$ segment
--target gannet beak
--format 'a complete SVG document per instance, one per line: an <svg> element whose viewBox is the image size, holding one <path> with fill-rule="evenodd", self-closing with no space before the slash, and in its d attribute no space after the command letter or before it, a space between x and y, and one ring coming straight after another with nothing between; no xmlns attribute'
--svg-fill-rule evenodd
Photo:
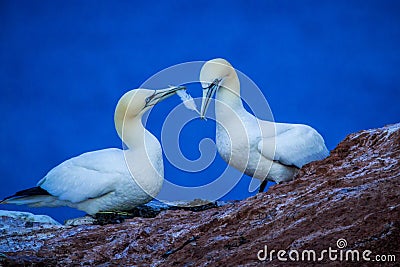
<svg viewBox="0 0 400 267"><path fill-rule="evenodd" d="M215 79L208 87L204 88L203 89L203 95L201 108L200 117L201 119L205 119L205 115L207 110L210 103L210 100L213 96L220 86L220 83L221 79Z"/></svg>
<svg viewBox="0 0 400 267"><path fill-rule="evenodd" d="M153 94L153 95L150 96L146 98L146 103L145 107L147 107L152 106L169 97L173 95L179 90L186 90L186 87L184 86L172 86L166 89L155 90Z"/></svg>

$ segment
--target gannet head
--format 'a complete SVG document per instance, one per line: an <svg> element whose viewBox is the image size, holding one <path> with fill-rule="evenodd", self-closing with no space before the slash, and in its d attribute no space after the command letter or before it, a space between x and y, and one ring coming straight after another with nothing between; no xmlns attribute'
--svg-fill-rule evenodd
<svg viewBox="0 0 400 267"><path fill-rule="evenodd" d="M176 93L179 90L183 90L187 89L183 86L178 86L174 87L170 87L166 89L155 90L145 89L135 89L128 92L123 95L118 102L115 112L114 117L115 127L121 139L123 140L122 135L122 128L125 120L131 120L137 117L140 119L144 113L156 104L169 97Z"/></svg>
<svg viewBox="0 0 400 267"><path fill-rule="evenodd" d="M206 62L203 66L200 72L200 80L203 90L203 96L201 110L200 115L203 120L209 105L210 100L217 90L222 87L232 91L239 96L240 90L239 86L228 86L233 81L238 81L236 72L230 63L224 59L218 58Z"/></svg>

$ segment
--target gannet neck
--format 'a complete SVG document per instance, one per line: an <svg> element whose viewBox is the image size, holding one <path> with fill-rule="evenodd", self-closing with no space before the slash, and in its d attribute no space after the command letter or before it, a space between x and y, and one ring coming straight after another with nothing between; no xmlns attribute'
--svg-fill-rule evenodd
<svg viewBox="0 0 400 267"><path fill-rule="evenodd" d="M121 97L118 103L116 108L114 117L115 127L118 134L122 141L127 145L129 149L143 147L144 143L144 139L147 131L143 125L141 120L144 112L144 99L143 104L139 104L144 96L142 96L140 91L136 90L131 90Z"/></svg>
<svg viewBox="0 0 400 267"><path fill-rule="evenodd" d="M222 102L226 105L227 105L234 109L242 108L243 106L240 95L240 85L239 81L236 75L235 79L230 78L225 80L217 92L216 95L217 102ZM218 103L215 104L218 105Z"/></svg>
<svg viewBox="0 0 400 267"><path fill-rule="evenodd" d="M145 138L146 136L152 134L143 126L142 121L142 115L140 115L130 118L126 118L123 122L122 120L122 125L118 126L121 130L121 133L118 133L121 139L129 149L133 149L136 150L140 148L144 148L145 146Z"/></svg>
<svg viewBox="0 0 400 267"><path fill-rule="evenodd" d="M148 140L156 138L151 133L146 130L141 121L144 113L157 103L169 97L174 94L179 90L183 90L186 88L182 86L177 86L175 87L170 87L165 89L153 90L139 88L127 92L119 100L115 110L114 119L116 131L123 142L127 145L129 149L136 148L136 149L145 147L145 137L152 137Z"/></svg>
<svg viewBox="0 0 400 267"><path fill-rule="evenodd" d="M244 109L242 101L240 95L240 82L235 71L228 76L223 79L220 87L216 93L216 100L217 100L215 104L216 116L221 119L221 118L225 117L229 118L231 113L232 112L239 113L243 113Z"/></svg>

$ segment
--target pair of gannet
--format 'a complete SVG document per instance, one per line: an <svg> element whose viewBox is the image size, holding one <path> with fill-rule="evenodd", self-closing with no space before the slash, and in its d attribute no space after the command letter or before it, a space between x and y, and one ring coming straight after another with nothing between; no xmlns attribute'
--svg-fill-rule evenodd
<svg viewBox="0 0 400 267"><path fill-rule="evenodd" d="M146 203L156 196L162 187L164 176L162 153L160 143L150 132L146 130L141 121L143 114L154 105L168 97L185 88L181 86L158 90L136 89L128 92L122 96L116 107L114 119L117 133L128 148L127 150L112 148L89 152L65 161L48 172L46 176L38 182L36 187L20 191L0 202L2 204L25 204L35 207L45 206L50 207L67 206L81 210L91 215L106 211L119 211L128 210L138 205Z"/></svg>
<svg viewBox="0 0 400 267"><path fill-rule="evenodd" d="M240 171L261 181L259 192L263 191L268 180L278 183L291 180L297 172L304 164L327 157L329 153L322 137L317 131L309 126L300 124L276 123L258 119L244 109L240 95L240 82L236 72L229 62L223 59L214 59L205 63L200 72L200 79L203 89L203 97L201 109L201 117L204 118L212 96L216 93L215 111L216 115L216 143L219 154L227 163Z"/></svg>
<svg viewBox="0 0 400 267"><path fill-rule="evenodd" d="M146 110L185 87L173 87L168 89L158 90L137 89L128 92L119 100L115 112L115 127L119 136L127 146L127 151L113 148L90 152L68 160L53 168L44 178L39 181L36 187L20 191L0 202L0 204L25 204L36 207L45 206L51 207L66 206L82 210L92 215L104 211L119 211L128 210L138 205L146 203L156 196L162 187L164 175L161 146L157 139L143 127L141 119ZM264 190L267 180L279 182L291 180L300 167L309 162L322 159L328 155L328 151L320 134L309 126L297 124L275 123L258 119L244 109L240 96L240 86L238 77L234 69L225 59L214 59L204 64L200 74L200 81L203 87L203 98L200 117L204 118L212 96L216 92L216 114L217 118L216 141L219 153L227 163L244 173L261 180L260 192Z"/></svg>

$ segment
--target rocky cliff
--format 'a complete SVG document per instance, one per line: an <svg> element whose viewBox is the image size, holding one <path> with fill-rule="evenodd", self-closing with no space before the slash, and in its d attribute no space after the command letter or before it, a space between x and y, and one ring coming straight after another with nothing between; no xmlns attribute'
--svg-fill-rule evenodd
<svg viewBox="0 0 400 267"><path fill-rule="evenodd" d="M304 166L294 181L273 186L266 192L241 201L201 211L179 210L163 210L154 218L133 218L119 224L70 226L49 225L37 223L20 224L12 219L3 217L3 228L0 239L0 265L8 266L33 264L66 266L79 264L83 265L188 266L252 266L265 265L267 260L274 266L300 265L306 263L316 264L320 262L335 266L352 264L356 261L362 265L374 265L379 260L386 260L386 266L399 266L400 259L400 123L378 129L366 130L348 136L333 150L327 159ZM8 230L4 228L8 221L16 227L30 228L29 231Z"/></svg>

